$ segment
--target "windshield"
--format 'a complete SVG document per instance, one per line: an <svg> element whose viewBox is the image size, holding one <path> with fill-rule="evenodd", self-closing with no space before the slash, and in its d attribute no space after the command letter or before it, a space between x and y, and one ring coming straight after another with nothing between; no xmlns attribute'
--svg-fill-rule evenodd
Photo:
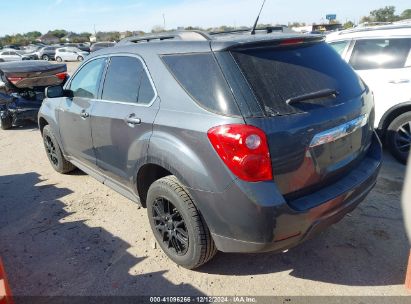
<svg viewBox="0 0 411 304"><path fill-rule="evenodd" d="M337 102L345 101L358 96L365 90L361 81L355 73L327 43L316 43L300 46L254 49L242 51L233 51L232 54L261 104L268 114L291 114L301 112L301 107L297 108L286 103L289 99L316 92L327 90L334 90L338 92Z"/></svg>

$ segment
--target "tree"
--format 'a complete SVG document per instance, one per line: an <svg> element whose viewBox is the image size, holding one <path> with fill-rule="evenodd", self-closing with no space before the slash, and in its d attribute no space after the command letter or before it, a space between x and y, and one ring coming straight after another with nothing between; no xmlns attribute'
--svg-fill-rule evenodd
<svg viewBox="0 0 411 304"><path fill-rule="evenodd" d="M343 29L348 29L354 27L354 23L351 21L346 21L348 22L344 23L343 27L345 28Z"/></svg>
<svg viewBox="0 0 411 304"><path fill-rule="evenodd" d="M390 22L397 21L399 18L399 16L395 15L395 7L393 6L386 6L386 7L371 11L370 14L371 17L373 21L378 22Z"/></svg>
<svg viewBox="0 0 411 304"><path fill-rule="evenodd" d="M64 37L69 33L65 30L52 30L54 31L49 31L48 34L50 34L56 37L61 39L62 38Z"/></svg>
<svg viewBox="0 0 411 304"><path fill-rule="evenodd" d="M407 9L403 11L400 16L400 19L411 19L411 9Z"/></svg>

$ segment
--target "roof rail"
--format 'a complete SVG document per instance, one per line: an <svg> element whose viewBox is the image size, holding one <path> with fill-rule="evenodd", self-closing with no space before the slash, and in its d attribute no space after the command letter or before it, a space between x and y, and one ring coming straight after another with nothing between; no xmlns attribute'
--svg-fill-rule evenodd
<svg viewBox="0 0 411 304"><path fill-rule="evenodd" d="M252 30L252 28L246 28L244 29L240 29L224 31L209 32L209 33L207 34L212 35L229 34L247 32L251 32ZM257 31L266 31L267 34L271 33L274 31L279 31L283 32L284 30L284 26L268 26L270 27L258 28L254 30Z"/></svg>
<svg viewBox="0 0 411 304"><path fill-rule="evenodd" d="M357 27L341 31L338 32L339 35L348 33L363 32L372 31L385 30L394 29L411 28L411 24L410 23L406 23L400 24L397 23L395 24L380 25L361 27Z"/></svg>
<svg viewBox="0 0 411 304"><path fill-rule="evenodd" d="M211 40L210 36L204 32L195 30L183 30L185 31L161 32L163 33L145 35L133 36L125 38L119 41L117 45L121 45L133 43L141 43L154 41L175 40L185 40L194 41Z"/></svg>

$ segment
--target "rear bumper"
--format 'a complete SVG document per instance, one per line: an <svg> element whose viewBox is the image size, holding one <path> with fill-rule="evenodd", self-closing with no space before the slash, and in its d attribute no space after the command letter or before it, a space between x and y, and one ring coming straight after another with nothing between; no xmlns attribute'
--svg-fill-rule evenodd
<svg viewBox="0 0 411 304"><path fill-rule="evenodd" d="M293 201L285 201L284 197L280 194L273 183L248 183L237 181L223 193L213 193L213 194L190 190L199 206L208 225L218 249L224 252L252 252L281 251L295 246L342 219L346 214L354 209L362 201L375 185L382 161L382 155L381 144L376 134L374 134L372 143L366 156L356 168L344 177L335 183L316 192Z"/></svg>

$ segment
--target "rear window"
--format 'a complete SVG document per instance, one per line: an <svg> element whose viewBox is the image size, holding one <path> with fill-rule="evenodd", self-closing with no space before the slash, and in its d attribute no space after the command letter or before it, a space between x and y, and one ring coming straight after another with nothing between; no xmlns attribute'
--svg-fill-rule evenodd
<svg viewBox="0 0 411 304"><path fill-rule="evenodd" d="M259 49L253 49L242 51L233 51L232 54L250 85L261 105L269 115L282 115L298 113L304 109L303 105L297 104L292 106L285 103L288 99L315 92L331 89L339 92L336 102L351 99L360 95L365 89L363 83L347 63L329 46L325 43L316 43L302 46L283 47Z"/></svg>
<svg viewBox="0 0 411 304"><path fill-rule="evenodd" d="M197 54L169 55L161 57L175 78L190 96L201 106L213 112L225 115L239 115L239 111L233 96L223 75L212 53L195 53Z"/></svg>

